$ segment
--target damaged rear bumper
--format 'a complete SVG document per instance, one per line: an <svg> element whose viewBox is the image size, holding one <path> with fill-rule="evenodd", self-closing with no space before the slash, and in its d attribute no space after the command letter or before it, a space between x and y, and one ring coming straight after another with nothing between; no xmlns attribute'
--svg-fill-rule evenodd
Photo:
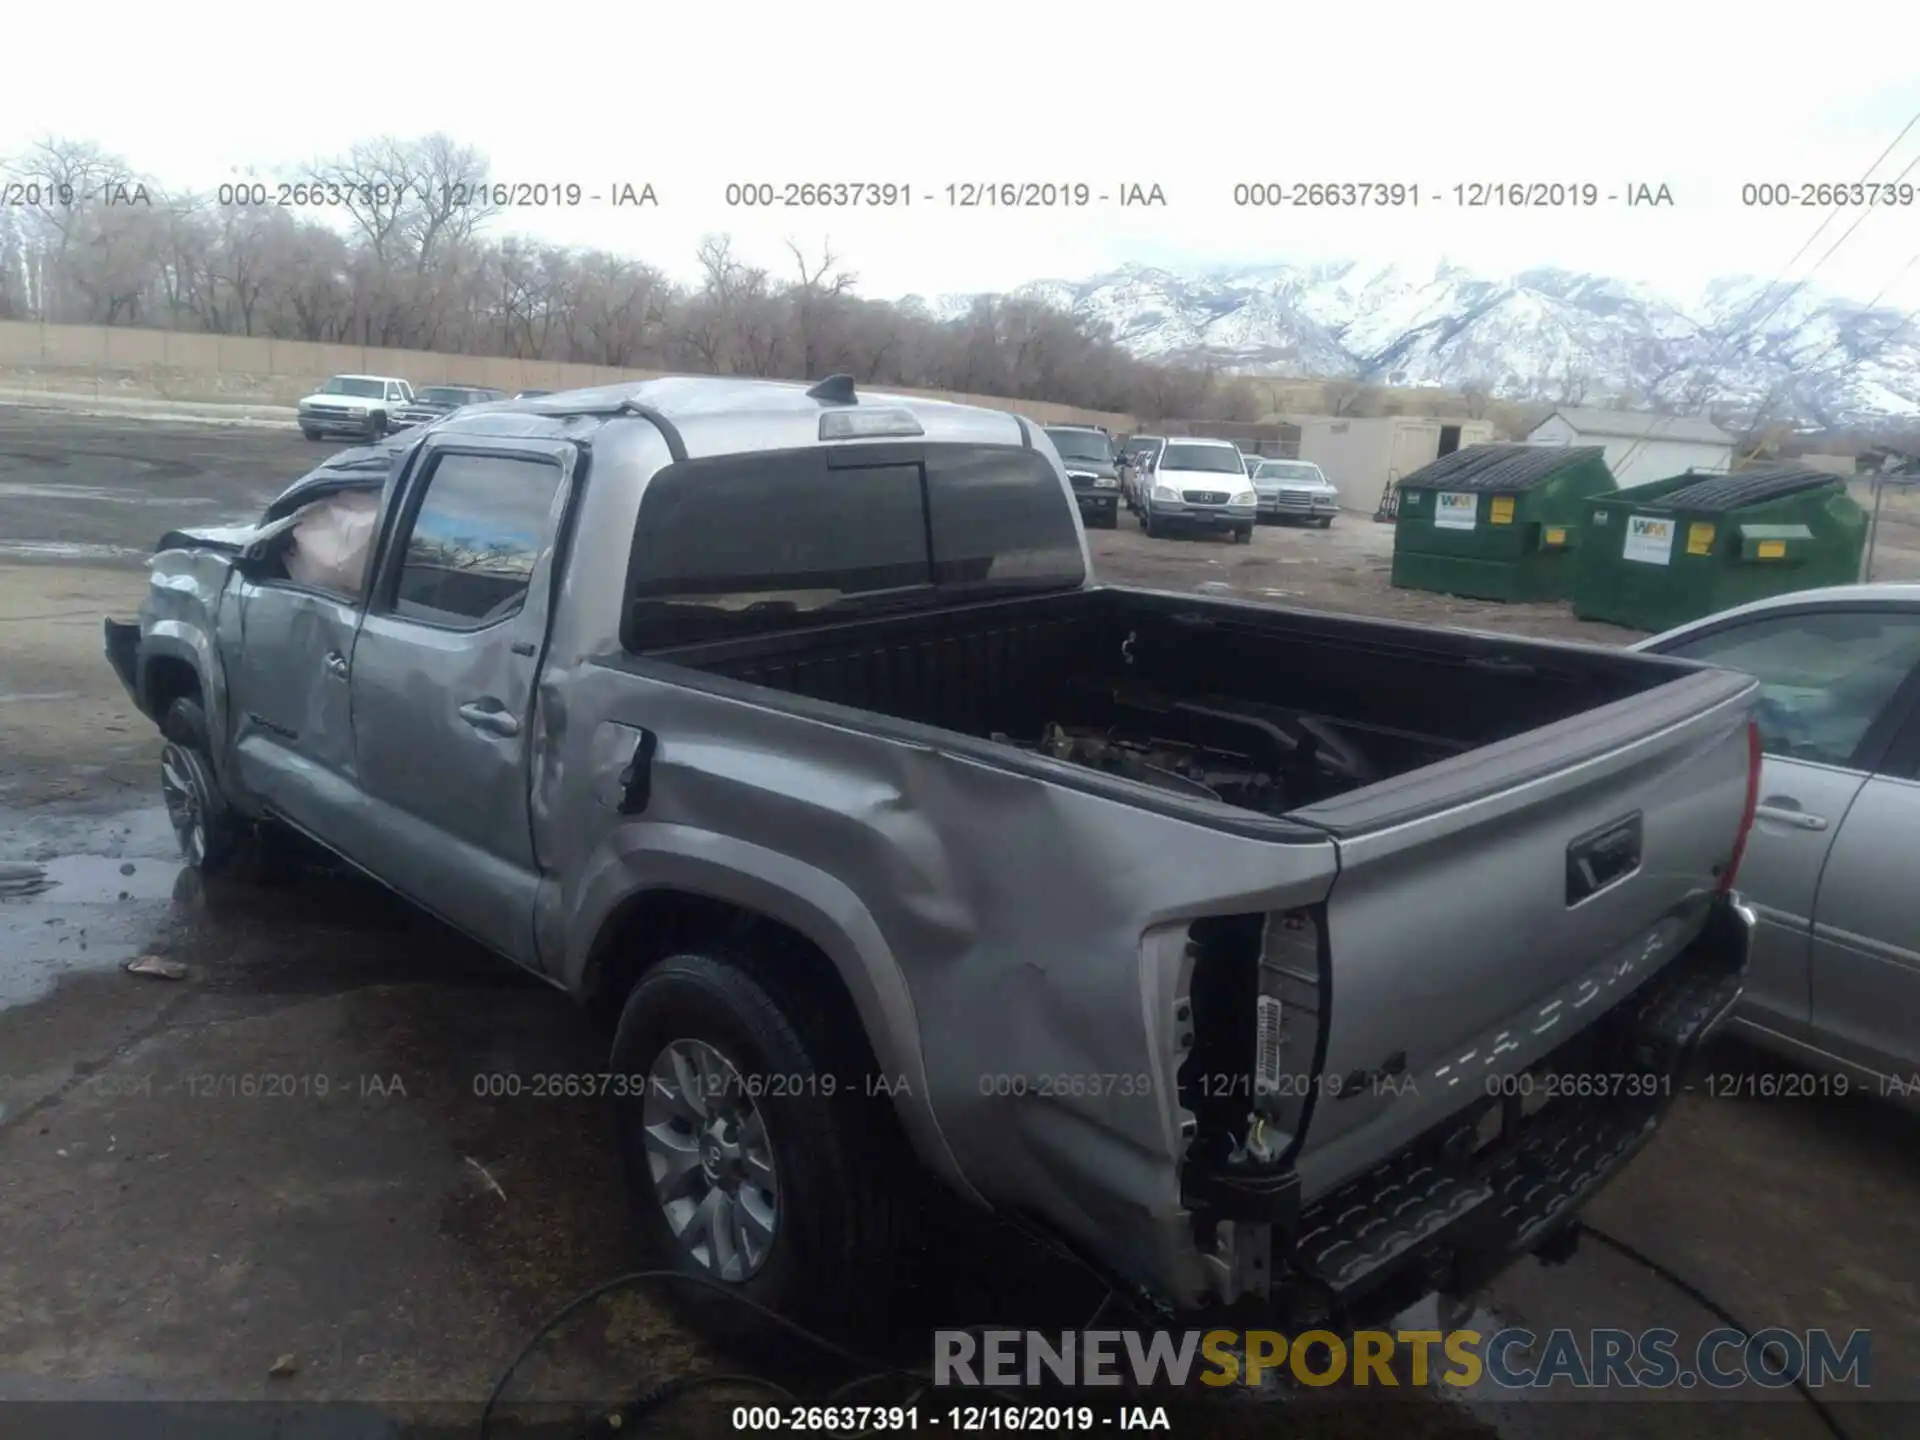
<svg viewBox="0 0 1920 1440"><path fill-rule="evenodd" d="M1290 1169L1263 1176L1188 1175L1187 1192L1197 1214L1225 1222L1215 1272L1234 1281L1223 1288L1223 1299L1262 1293L1275 1318L1295 1326L1334 1321L1362 1327L1382 1322L1436 1291L1461 1295L1479 1289L1524 1253L1563 1259L1575 1237L1578 1211L1656 1133L1701 1043L1731 1012L1742 992L1755 918L1743 904L1731 898L1718 903L1705 929L1683 954L1592 1027L1367 1173L1303 1207Z"/></svg>

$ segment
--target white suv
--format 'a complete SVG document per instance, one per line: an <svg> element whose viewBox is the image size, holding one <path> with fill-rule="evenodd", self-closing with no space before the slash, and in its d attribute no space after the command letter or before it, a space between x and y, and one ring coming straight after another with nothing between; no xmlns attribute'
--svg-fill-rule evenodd
<svg viewBox="0 0 1920 1440"><path fill-rule="evenodd" d="M1238 445L1226 440L1178 437L1167 439L1140 486L1146 500L1139 519L1150 537L1158 537L1180 530L1230 531L1238 544L1249 542L1257 519L1257 496Z"/></svg>
<svg viewBox="0 0 1920 1440"><path fill-rule="evenodd" d="M331 377L319 390L298 402L298 423L307 439L316 440L328 434L344 434L375 440L386 433L390 418L403 406L415 400L412 388L407 380L384 376L347 374Z"/></svg>

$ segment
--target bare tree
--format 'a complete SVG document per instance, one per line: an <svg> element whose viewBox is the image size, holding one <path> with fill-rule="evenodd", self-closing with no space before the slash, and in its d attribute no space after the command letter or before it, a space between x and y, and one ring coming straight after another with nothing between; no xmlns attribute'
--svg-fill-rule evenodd
<svg viewBox="0 0 1920 1440"><path fill-rule="evenodd" d="M1591 387L1591 377L1581 370L1577 370L1570 356L1563 363L1555 381L1554 391L1558 404L1577 406L1584 402Z"/></svg>
<svg viewBox="0 0 1920 1440"><path fill-rule="evenodd" d="M1096 410L1219 420L1251 418L1268 406L1251 385L1201 364L1148 364L1122 350L1109 328L1024 297L983 298L959 318L939 319L924 305L861 298L856 276L829 247L814 255L789 244L792 269L781 279L743 258L724 234L701 242L696 283L683 288L640 259L491 233L501 214L483 155L443 135L368 139L288 173L312 205L246 205L247 194L169 194L118 158L88 143L48 137L0 166L31 203L0 210L0 318L152 326L209 333L372 344L616 366L810 378L842 368L871 383L1055 401Z"/></svg>
<svg viewBox="0 0 1920 1440"><path fill-rule="evenodd" d="M854 284L857 277L846 271L837 269L838 261L831 249L824 249L818 262L810 269L806 258L798 245L790 241L787 246L796 264L799 280L789 293L796 325L802 375L812 377L822 372L832 345L831 322L839 313L838 301Z"/></svg>
<svg viewBox="0 0 1920 1440"><path fill-rule="evenodd" d="M1356 381L1332 381L1323 386L1323 404L1328 415L1338 417L1356 414L1366 396L1367 387Z"/></svg>

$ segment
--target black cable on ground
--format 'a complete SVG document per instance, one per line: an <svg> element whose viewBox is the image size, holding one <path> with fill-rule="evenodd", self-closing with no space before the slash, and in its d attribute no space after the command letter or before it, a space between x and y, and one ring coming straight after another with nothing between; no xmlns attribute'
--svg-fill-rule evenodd
<svg viewBox="0 0 1920 1440"><path fill-rule="evenodd" d="M1581 1232L1624 1257L1641 1265L1683 1293L1728 1327L1738 1331L1747 1340L1752 1341L1755 1330L1695 1285L1662 1263L1648 1256L1630 1244L1580 1219L1576 1224ZM1851 1440L1850 1435L1831 1410L1799 1376L1792 1381L1793 1387L1812 1408L1834 1440Z"/></svg>
<svg viewBox="0 0 1920 1440"><path fill-rule="evenodd" d="M493 1413L513 1376L535 1349L566 1321L593 1302L614 1291L649 1282L660 1281L690 1285L722 1295L827 1354L877 1374L889 1373L924 1382L931 1377L858 1354L712 1278L666 1269L650 1269L623 1273L575 1296L540 1325L498 1379L483 1408L479 1423L479 1440L488 1440ZM670 1380L648 1392L654 1405L679 1392L670 1388L680 1381ZM718 1383L697 1377L681 1377L704 1383ZM754 1383L773 1384L747 1376Z"/></svg>
<svg viewBox="0 0 1920 1440"><path fill-rule="evenodd" d="M593 1302L614 1291L656 1280L691 1285L725 1297L817 1349L865 1372L838 1388L836 1396L878 1379L898 1376L925 1386L933 1384L933 1375L855 1352L710 1277L666 1269L649 1269L623 1273L575 1296L539 1326L498 1379L483 1408L478 1427L478 1440L489 1440L493 1414L511 1380L535 1349L566 1321ZM633 1411L632 1418L690 1389L729 1380L776 1390L793 1403L794 1396L776 1383L753 1375L698 1375L675 1377L654 1386L623 1408ZM1116 1297L1110 1287L1094 1313L1098 1317Z"/></svg>

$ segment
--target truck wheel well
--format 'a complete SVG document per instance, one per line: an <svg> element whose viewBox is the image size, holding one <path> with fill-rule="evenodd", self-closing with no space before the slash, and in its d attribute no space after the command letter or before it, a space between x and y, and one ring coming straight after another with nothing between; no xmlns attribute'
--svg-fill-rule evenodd
<svg viewBox="0 0 1920 1440"><path fill-rule="evenodd" d="M164 720L174 700L184 698L201 699L201 686L197 672L189 662L175 657L161 657L153 660L147 665L143 678L146 702L157 723Z"/></svg>
<svg viewBox="0 0 1920 1440"><path fill-rule="evenodd" d="M587 959L585 1004L590 1017L610 1035L629 993L649 968L672 955L716 947L754 957L756 977L779 992L801 992L812 1008L824 1009L837 1037L857 1044L854 1062L871 1072L876 1062L855 1002L835 964L813 940L787 923L734 903L697 893L670 889L645 891L629 899L604 923Z"/></svg>

